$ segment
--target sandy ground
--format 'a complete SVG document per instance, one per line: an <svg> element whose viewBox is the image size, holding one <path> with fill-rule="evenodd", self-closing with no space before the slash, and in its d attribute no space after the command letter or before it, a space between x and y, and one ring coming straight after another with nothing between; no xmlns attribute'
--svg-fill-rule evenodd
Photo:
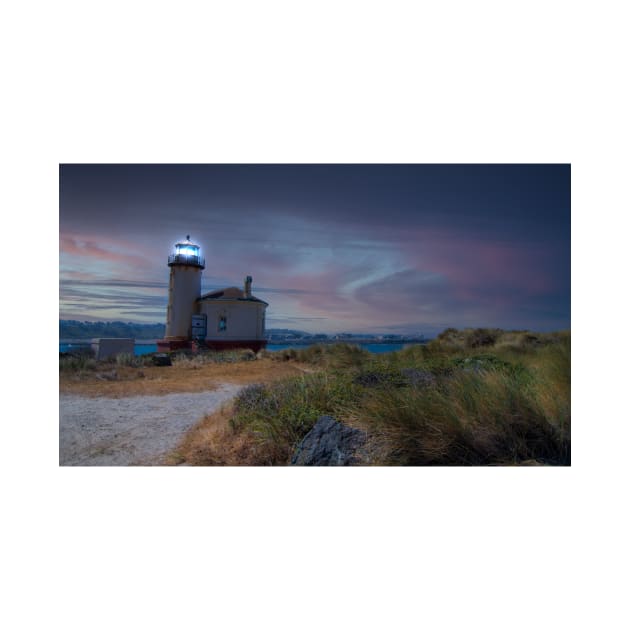
<svg viewBox="0 0 630 630"><path fill-rule="evenodd" d="M90 397L66 393L60 393L60 411L59 460L61 466L95 466L160 465L163 456L173 449L185 433L205 415L218 410L222 404L232 398L243 386L234 384L224 384L215 390L195 393L175 393L158 396L150 395L117 398L101 397Z"/></svg>

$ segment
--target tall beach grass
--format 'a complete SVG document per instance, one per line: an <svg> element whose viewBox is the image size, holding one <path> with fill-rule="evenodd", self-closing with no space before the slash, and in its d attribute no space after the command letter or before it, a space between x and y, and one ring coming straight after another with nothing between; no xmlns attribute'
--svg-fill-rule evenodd
<svg viewBox="0 0 630 630"><path fill-rule="evenodd" d="M231 423L233 435L253 441L263 460L255 463L287 464L294 449L320 415L330 414L367 432L368 442L363 463L386 465L497 465L531 464L570 465L570 332L539 334L525 331L503 331L496 329L448 330L429 344L411 346L401 351L374 355L349 344L322 345L276 353L276 361L295 361L312 366L313 372L297 379L265 386L251 386L237 398Z"/></svg>

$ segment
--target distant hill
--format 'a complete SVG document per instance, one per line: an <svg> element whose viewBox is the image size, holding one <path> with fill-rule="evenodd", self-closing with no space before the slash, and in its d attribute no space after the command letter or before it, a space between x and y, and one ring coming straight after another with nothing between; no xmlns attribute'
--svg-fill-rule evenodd
<svg viewBox="0 0 630 630"><path fill-rule="evenodd" d="M309 336L311 334L306 332L297 330L288 329L270 328L272 329L266 328L265 331L266 335L293 335L297 337Z"/></svg>
<svg viewBox="0 0 630 630"><path fill-rule="evenodd" d="M164 337L165 329L165 324L137 324L129 322L116 321L108 322L84 322L73 320L59 320L60 331L59 333L60 339L88 339L98 337L122 337L140 339L158 339Z"/></svg>
<svg viewBox="0 0 630 630"><path fill-rule="evenodd" d="M89 339L97 337L123 337L139 339L159 339L165 336L165 324L140 324L119 321L103 322L91 322L72 320L60 320L60 339ZM311 335L303 331L288 329L266 329L266 335L281 335L285 336L292 335L298 338Z"/></svg>

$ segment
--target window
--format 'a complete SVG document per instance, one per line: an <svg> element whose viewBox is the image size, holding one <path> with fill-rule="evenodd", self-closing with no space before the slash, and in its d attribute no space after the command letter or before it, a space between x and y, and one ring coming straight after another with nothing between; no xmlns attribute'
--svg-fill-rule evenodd
<svg viewBox="0 0 630 630"><path fill-rule="evenodd" d="M218 331L221 332L225 331L227 326L226 325L226 316L220 316L218 326Z"/></svg>

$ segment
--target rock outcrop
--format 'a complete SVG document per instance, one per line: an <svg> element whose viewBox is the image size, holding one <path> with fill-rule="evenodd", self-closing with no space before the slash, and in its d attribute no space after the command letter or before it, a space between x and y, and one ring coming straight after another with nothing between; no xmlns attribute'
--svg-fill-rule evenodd
<svg viewBox="0 0 630 630"><path fill-rule="evenodd" d="M320 416L316 423L303 439L297 447L291 461L291 465L318 466L345 466L360 463L356 452L366 443L366 435L363 431L352 428L337 421L332 416Z"/></svg>
<svg viewBox="0 0 630 630"><path fill-rule="evenodd" d="M153 365L160 366L171 366L172 364L171 359L169 355L165 353L157 353L152 356L152 361Z"/></svg>

